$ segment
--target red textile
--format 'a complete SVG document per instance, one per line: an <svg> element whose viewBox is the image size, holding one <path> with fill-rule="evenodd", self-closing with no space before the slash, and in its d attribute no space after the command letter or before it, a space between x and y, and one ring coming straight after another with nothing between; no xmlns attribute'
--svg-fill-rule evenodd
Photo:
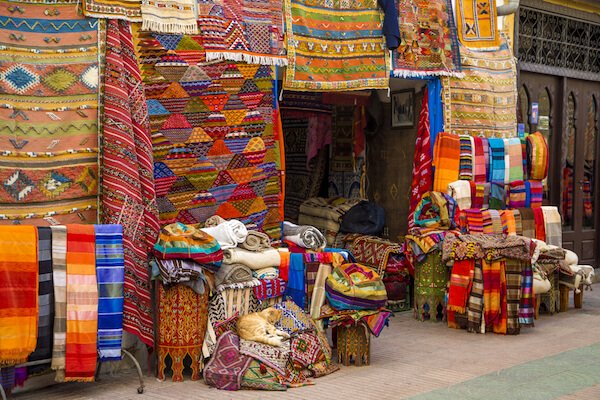
<svg viewBox="0 0 600 400"><path fill-rule="evenodd" d="M453 311L460 313L465 313L467 303L471 290L474 273L475 264L473 259L469 259L465 260L456 260L453 265L450 280L450 284L448 294L448 300L447 309Z"/></svg>
<svg viewBox="0 0 600 400"><path fill-rule="evenodd" d="M543 214L543 211L541 207L532 208L534 216L535 228L536 239L540 240L545 242L546 240L545 226L545 222Z"/></svg>

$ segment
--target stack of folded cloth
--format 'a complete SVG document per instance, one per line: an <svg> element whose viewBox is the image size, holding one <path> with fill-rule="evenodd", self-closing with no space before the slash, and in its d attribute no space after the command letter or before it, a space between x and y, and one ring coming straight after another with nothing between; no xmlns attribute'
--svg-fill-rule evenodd
<svg viewBox="0 0 600 400"><path fill-rule="evenodd" d="M336 198L332 199L320 198L311 198L302 203L300 207L300 212L298 221L300 225L306 225L314 227L324 234L328 245L333 245L340 230L342 218L351 208L360 202L360 199L352 199Z"/></svg>

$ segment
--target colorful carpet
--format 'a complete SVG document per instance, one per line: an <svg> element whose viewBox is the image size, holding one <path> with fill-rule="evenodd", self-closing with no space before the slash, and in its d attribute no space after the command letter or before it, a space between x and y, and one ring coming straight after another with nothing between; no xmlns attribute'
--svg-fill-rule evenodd
<svg viewBox="0 0 600 400"><path fill-rule="evenodd" d="M83 14L88 17L114 19L122 19L133 22L141 22L141 0L83 0Z"/></svg>
<svg viewBox="0 0 600 400"><path fill-rule="evenodd" d="M495 0L456 0L456 12L458 37L462 44L472 49L482 49L493 50L497 49L501 42L498 30L496 11L496 4Z"/></svg>
<svg viewBox="0 0 600 400"><path fill-rule="evenodd" d="M460 60L451 0L400 0L399 5L399 21L401 36L401 43L397 50L393 51L392 58L392 73L394 77L404 78L411 77L415 78L436 75L451 75L460 70Z"/></svg>
<svg viewBox="0 0 600 400"><path fill-rule="evenodd" d="M98 45L98 20L83 18L73 4L53 4L51 14L47 4L0 1L0 82L0 120L5 121L0 126L0 193L1 223L10 224L20 221L37 225L96 222L98 174Z"/></svg>
<svg viewBox="0 0 600 400"><path fill-rule="evenodd" d="M103 167L101 190L101 216L103 224L121 224L123 228L123 245L125 250L124 319L124 329L137 336L145 343L152 346L154 339L148 263L148 253L156 239L159 229L153 173L152 150L148 112L139 67L136 60L129 22L110 20L107 25L107 46L104 71L104 102L102 148L101 160Z"/></svg>
<svg viewBox="0 0 600 400"><path fill-rule="evenodd" d="M324 2L317 0L285 0L284 4L288 59L288 65L283 88L295 90L338 91L362 89L387 89L389 80L388 65L388 51L382 31L382 14L376 0L368 0Z"/></svg>
<svg viewBox="0 0 600 400"><path fill-rule="evenodd" d="M282 7L281 1L248 0L242 1L234 0L198 0L199 6L198 23L206 52L207 60L223 60L242 61L255 64L285 66L287 62L284 44L284 37Z"/></svg>
<svg viewBox="0 0 600 400"><path fill-rule="evenodd" d="M498 51L477 51L461 46L460 50L463 78L442 77L442 97L444 104L445 127L446 131L461 135L507 138L517 136L516 105L517 95L516 84L517 76L515 59L509 46L504 42Z"/></svg>
<svg viewBox="0 0 600 400"><path fill-rule="evenodd" d="M164 225L177 221L190 224L204 221L215 214L227 219L234 218L275 238L279 238L281 217L280 211L281 179L280 133L273 129L274 112L273 105L273 67L229 62L207 63L201 36L157 35L136 32L136 43L150 117L154 155L154 175L160 223Z"/></svg>

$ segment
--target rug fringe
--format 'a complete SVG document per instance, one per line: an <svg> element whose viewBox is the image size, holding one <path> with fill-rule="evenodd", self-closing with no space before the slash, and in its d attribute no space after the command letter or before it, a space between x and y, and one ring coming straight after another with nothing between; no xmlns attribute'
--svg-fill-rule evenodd
<svg viewBox="0 0 600 400"><path fill-rule="evenodd" d="M245 53L228 52L206 50L206 62L214 61L231 60L229 61L245 62L249 64L269 65L280 66L287 66L288 62L286 58L280 58L272 56L262 55L257 55Z"/></svg>
<svg viewBox="0 0 600 400"><path fill-rule="evenodd" d="M399 69L391 70L391 77L396 78L404 78L402 79L411 78L424 79L433 76L444 76L458 78L464 78L465 74L461 72L453 71L431 71L427 72L415 71Z"/></svg>
<svg viewBox="0 0 600 400"><path fill-rule="evenodd" d="M142 30L147 31L162 33L181 34L198 34L198 27L196 21L188 23L181 23L183 22L174 23L144 19L142 25Z"/></svg>

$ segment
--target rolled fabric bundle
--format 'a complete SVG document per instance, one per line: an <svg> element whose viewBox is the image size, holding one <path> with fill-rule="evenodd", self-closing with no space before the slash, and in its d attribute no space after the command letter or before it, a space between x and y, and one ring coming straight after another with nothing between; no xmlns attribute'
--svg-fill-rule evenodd
<svg viewBox="0 0 600 400"><path fill-rule="evenodd" d="M252 270L257 270L269 267L278 267L281 261L281 257L279 251L272 249L260 252L252 252L244 249L236 248L232 248L223 250L223 262L229 264L241 263L241 264L245 265Z"/></svg>
<svg viewBox="0 0 600 400"><path fill-rule="evenodd" d="M308 249L317 250L325 247L327 243L324 236L317 228L307 225L296 225L290 222L286 221L283 224L283 232L284 240L291 242L301 247L308 248Z"/></svg>
<svg viewBox="0 0 600 400"><path fill-rule="evenodd" d="M267 250L271 248L269 236L265 233L254 230L249 230L246 238L244 242L240 243L239 247L243 248L250 251L260 251Z"/></svg>
<svg viewBox="0 0 600 400"><path fill-rule="evenodd" d="M218 286L225 284L230 284L246 282L252 280L252 270L245 265L240 263L235 263L231 264L222 264L221 268L216 272L215 277L215 285Z"/></svg>
<svg viewBox="0 0 600 400"><path fill-rule="evenodd" d="M528 169L528 178L531 180L542 180L547 177L549 156L548 153L548 147L544 136L539 132L535 132L535 133L528 135L526 139L526 146Z"/></svg>
<svg viewBox="0 0 600 400"><path fill-rule="evenodd" d="M252 276L260 280L270 280L275 279L279 277L279 272L277 268L273 267L266 267L268 268L264 268L257 270L252 271Z"/></svg>
<svg viewBox="0 0 600 400"><path fill-rule="evenodd" d="M456 200L458 207L462 210L471 208L472 199L471 198L471 188L470 181L464 180L457 180L459 181L452 182L448 185L447 194Z"/></svg>
<svg viewBox="0 0 600 400"><path fill-rule="evenodd" d="M204 227L215 227L222 223L226 221L225 219L217 215L213 215L206 220L204 224Z"/></svg>
<svg viewBox="0 0 600 400"><path fill-rule="evenodd" d="M245 225L238 220L233 219L231 220L227 220L216 226L203 228L201 230L215 238L219 242L221 249L225 249L237 247L237 245L244 242L248 235L248 231Z"/></svg>

